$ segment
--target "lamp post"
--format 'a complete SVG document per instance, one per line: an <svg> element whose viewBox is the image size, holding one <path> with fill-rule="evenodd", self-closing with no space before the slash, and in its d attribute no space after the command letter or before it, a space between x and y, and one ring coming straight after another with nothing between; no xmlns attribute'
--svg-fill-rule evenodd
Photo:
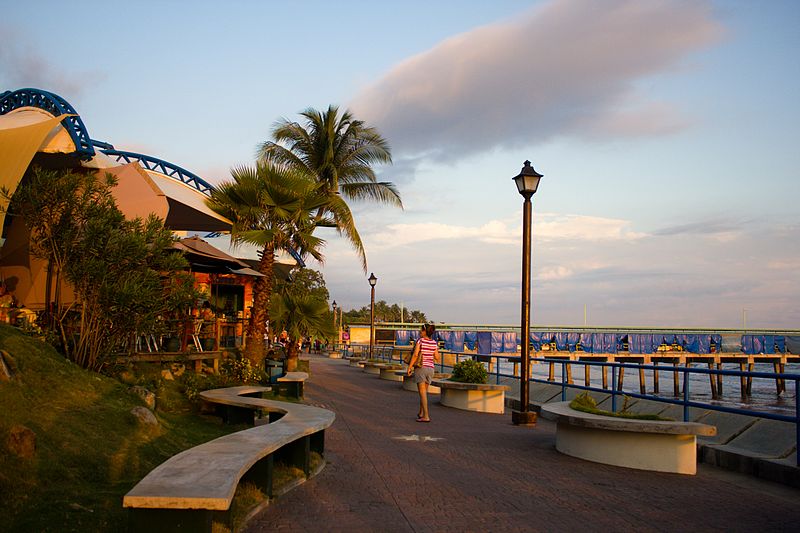
<svg viewBox="0 0 800 533"><path fill-rule="evenodd" d="M337 332L337 340L335 344L339 344L338 334L337 321L337 303L335 300L332 302L333 316L333 322L334 328ZM335 345L334 348L335 350Z"/></svg>
<svg viewBox="0 0 800 533"><path fill-rule="evenodd" d="M370 336L369 355L369 359L373 359L374 333L374 314L375 292L375 286L377 282L377 276L376 278L373 272L368 279L371 289L370 319Z"/></svg>
<svg viewBox="0 0 800 533"><path fill-rule="evenodd" d="M535 412L529 410L530 337L530 293L531 259L531 240L532 196L537 190L540 180L543 176L535 171L530 162L526 160L520 173L513 178L519 193L524 197L523 212L522 263L521 331L522 340L521 345L520 400L520 411L512 411L512 423L516 425L535 425L537 416Z"/></svg>

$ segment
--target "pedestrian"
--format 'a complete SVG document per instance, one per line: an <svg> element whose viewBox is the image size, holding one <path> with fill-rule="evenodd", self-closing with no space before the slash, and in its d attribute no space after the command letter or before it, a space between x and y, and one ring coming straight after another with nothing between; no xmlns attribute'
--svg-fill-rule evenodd
<svg viewBox="0 0 800 533"><path fill-rule="evenodd" d="M417 386L420 398L420 405L416 422L430 422L427 395L428 388L432 381L434 374L434 365L439 359L438 343L432 338L436 327L432 324L426 324L421 327L420 337L415 345L413 353L407 369L407 375L411 376L413 372L414 381Z"/></svg>

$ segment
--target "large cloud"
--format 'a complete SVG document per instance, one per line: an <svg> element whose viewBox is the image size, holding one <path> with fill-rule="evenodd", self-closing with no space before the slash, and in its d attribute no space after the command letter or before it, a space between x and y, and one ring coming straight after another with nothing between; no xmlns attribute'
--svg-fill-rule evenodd
<svg viewBox="0 0 800 533"><path fill-rule="evenodd" d="M608 0L602 2L575 0L553 0L516 20L485 26L448 39L433 48L400 63L374 84L357 94L350 106L358 116L377 126L392 143L396 154L404 157L424 155L448 160L465 154L544 141L560 135L593 137L653 135L681 128L687 121L667 103L649 100L635 91L638 80L675 68L689 54L717 40L722 32L704 2Z"/></svg>

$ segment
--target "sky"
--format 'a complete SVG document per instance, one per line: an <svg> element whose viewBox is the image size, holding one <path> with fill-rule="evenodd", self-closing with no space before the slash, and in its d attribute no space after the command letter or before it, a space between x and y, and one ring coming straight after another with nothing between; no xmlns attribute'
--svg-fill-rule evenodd
<svg viewBox="0 0 800 533"><path fill-rule="evenodd" d="M257 144L269 139L272 126L281 117L296 121L301 110L338 105L379 130L392 147L393 165L376 168L380 179L397 184L404 209L353 202L352 206L369 261L365 273L350 246L333 232L326 233L325 264L308 263L323 272L332 298L347 309L369 305L369 273L377 275L376 298L424 311L431 320L451 323L520 324L522 200L512 180L527 159L544 176L533 199L532 322L537 325L800 328L800 149L800 31L800 2L614 0L333 2L190 1L90 2L0 1L0 91L34 87L58 93L78 110L92 138L174 162L216 184L228 179L230 167L254 162Z"/></svg>

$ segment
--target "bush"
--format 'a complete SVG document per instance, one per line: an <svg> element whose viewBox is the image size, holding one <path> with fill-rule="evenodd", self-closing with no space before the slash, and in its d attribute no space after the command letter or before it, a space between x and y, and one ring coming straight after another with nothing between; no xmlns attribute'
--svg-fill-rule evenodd
<svg viewBox="0 0 800 533"><path fill-rule="evenodd" d="M454 364L453 371L450 380L465 383L472 383L483 384L488 382L488 374L483 364L474 360L470 359Z"/></svg>

